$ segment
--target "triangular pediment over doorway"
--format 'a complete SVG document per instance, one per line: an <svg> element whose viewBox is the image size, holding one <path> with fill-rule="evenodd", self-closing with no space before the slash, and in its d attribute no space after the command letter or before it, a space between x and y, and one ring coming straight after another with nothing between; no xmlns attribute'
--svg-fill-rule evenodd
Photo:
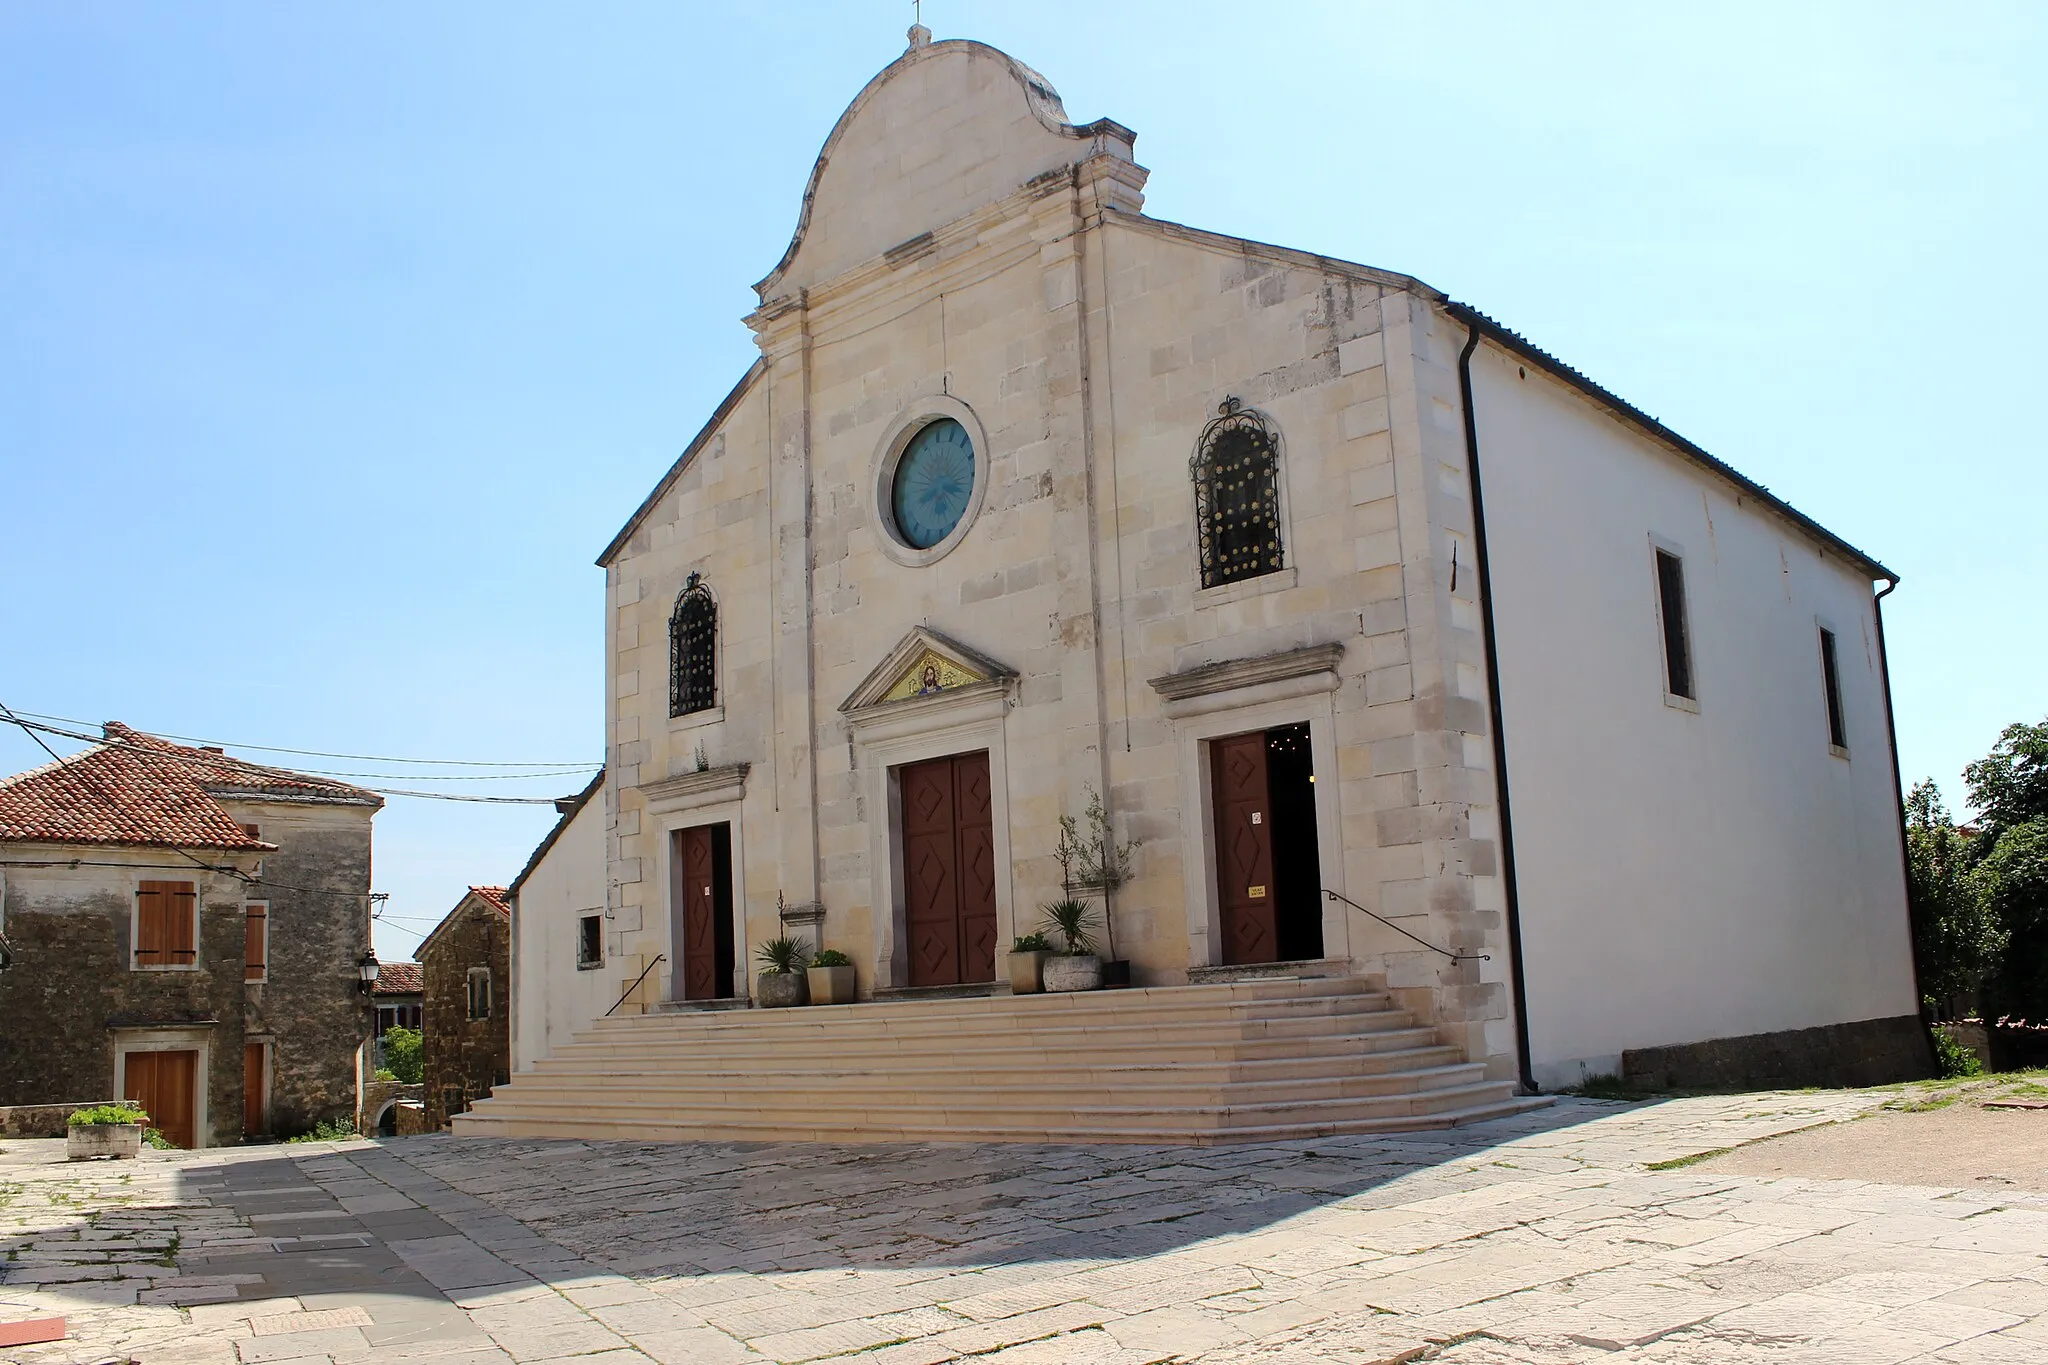
<svg viewBox="0 0 2048 1365"><path fill-rule="evenodd" d="M1016 677L1016 671L971 648L925 627L913 628L840 705L841 712L857 712L873 706L1003 683Z"/></svg>

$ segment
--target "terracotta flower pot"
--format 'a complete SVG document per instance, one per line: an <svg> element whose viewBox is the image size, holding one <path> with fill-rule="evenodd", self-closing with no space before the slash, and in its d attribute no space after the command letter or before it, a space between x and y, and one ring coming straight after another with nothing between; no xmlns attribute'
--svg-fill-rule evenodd
<svg viewBox="0 0 2048 1365"><path fill-rule="evenodd" d="M1094 954L1078 955L1052 955L1044 963L1043 976L1044 989L1049 992L1071 992L1100 989L1102 960Z"/></svg>
<svg viewBox="0 0 2048 1365"><path fill-rule="evenodd" d="M1051 954L1045 950L1022 951L1008 954L1008 977L1013 994L1040 993L1045 989L1042 975L1045 963Z"/></svg>
<svg viewBox="0 0 2048 1365"><path fill-rule="evenodd" d="M139 1155L144 1129L142 1124L96 1124L69 1126L67 1141L67 1159L83 1160L101 1157L132 1159Z"/></svg>
<svg viewBox="0 0 2048 1365"><path fill-rule="evenodd" d="M816 1005L853 1004L857 997L857 971L852 964L822 967L813 966L805 969L810 1003Z"/></svg>
<svg viewBox="0 0 2048 1365"><path fill-rule="evenodd" d="M802 1006L809 1003L807 975L802 972L777 973L763 972L757 976L754 1004L762 1008L778 1008Z"/></svg>

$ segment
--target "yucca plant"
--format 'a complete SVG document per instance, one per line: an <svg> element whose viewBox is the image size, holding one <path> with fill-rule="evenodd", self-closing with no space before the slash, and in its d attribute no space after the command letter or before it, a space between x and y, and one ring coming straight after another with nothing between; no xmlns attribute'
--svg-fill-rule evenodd
<svg viewBox="0 0 2048 1365"><path fill-rule="evenodd" d="M769 973L783 975L803 970L810 956L810 945L806 940L785 936L765 940L757 947L756 958Z"/></svg>
<svg viewBox="0 0 2048 1365"><path fill-rule="evenodd" d="M1096 944L1091 932L1093 913L1092 907L1081 901L1069 898L1047 904L1042 907L1047 926L1064 944L1062 951L1070 957L1096 953Z"/></svg>

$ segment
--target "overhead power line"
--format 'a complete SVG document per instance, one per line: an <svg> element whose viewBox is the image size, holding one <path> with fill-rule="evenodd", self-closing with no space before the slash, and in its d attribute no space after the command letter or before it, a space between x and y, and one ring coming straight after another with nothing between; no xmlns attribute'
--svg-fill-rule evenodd
<svg viewBox="0 0 2048 1365"><path fill-rule="evenodd" d="M64 762L41 738L39 732L101 747L118 749L131 754L143 761L182 767L189 761L185 758L116 738L108 738L21 718L32 713L8 712L5 717L24 730L59 763ZM360 789L382 795L472 803L526 805L555 805L558 797L509 797L427 791L399 788L365 787ZM538 777L573 777L581 774L561 772L532 775ZM460 780L417 775L410 780ZM479 778L496 775L478 774Z"/></svg>
<svg viewBox="0 0 2048 1365"><path fill-rule="evenodd" d="M264 745L190 736L138 727L145 733L196 745L208 745L255 751L352 760L351 761L446 767L529 768L593 771L602 765L597 763L557 761L451 760L371 755ZM11 715L66 725L94 727L100 723L84 719L24 711L13 711Z"/></svg>

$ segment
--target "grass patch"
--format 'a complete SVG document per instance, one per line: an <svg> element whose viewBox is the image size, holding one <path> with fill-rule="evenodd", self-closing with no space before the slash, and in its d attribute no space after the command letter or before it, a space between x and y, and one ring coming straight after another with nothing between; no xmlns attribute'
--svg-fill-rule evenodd
<svg viewBox="0 0 2048 1365"><path fill-rule="evenodd" d="M1560 1089L1558 1094L1596 1099L1622 1101L1636 1101L1661 1097L1658 1093L1642 1089L1609 1072L1586 1076L1578 1085Z"/></svg>
<svg viewBox="0 0 2048 1365"><path fill-rule="evenodd" d="M1646 1169L1653 1171L1662 1171L1680 1169L1694 1165L1735 1150L1735 1147L1722 1147L1692 1154L1664 1161L1647 1164Z"/></svg>

